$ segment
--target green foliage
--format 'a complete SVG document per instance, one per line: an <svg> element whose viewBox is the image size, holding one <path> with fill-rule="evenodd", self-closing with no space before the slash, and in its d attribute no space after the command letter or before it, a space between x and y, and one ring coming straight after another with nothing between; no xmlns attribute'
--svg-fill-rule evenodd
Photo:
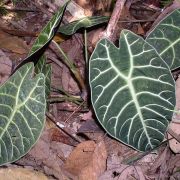
<svg viewBox="0 0 180 180"><path fill-rule="evenodd" d="M99 41L90 59L90 82L92 99L92 103L98 120L108 133L115 138L136 149L142 151L147 151L152 149L159 145L163 141L165 132L172 117L175 104L175 84L170 71L166 63L160 58L155 49L139 36L138 36L127 30L123 30L119 40L120 48L115 47L111 42L106 39Z"/></svg>
<svg viewBox="0 0 180 180"><path fill-rule="evenodd" d="M46 105L45 100L45 96L44 75L39 73L36 77L32 78L33 68L33 63L28 63L22 67L4 84L0 88L0 150L0 165L7 163L12 162L18 159L28 152L30 149L38 139L44 126Z"/></svg>
<svg viewBox="0 0 180 180"><path fill-rule="evenodd" d="M90 82L92 103L98 120L104 128L111 136L136 149L142 151L147 151L156 147L162 142L170 120L171 120L175 105L175 84L170 69L174 69L180 66L178 50L179 48L180 23L179 19L180 10L176 10L157 25L145 40L131 32L126 30L122 31L120 38L120 47L118 48L107 39L103 39L99 41L90 59ZM0 165L14 161L26 154L38 139L44 126L46 106L46 100L50 94L51 72L51 66L46 64L46 58L43 54L56 33L58 31L67 35L71 35L81 28L86 29L108 21L109 17L92 17L84 18L66 25L59 28L64 12L69 1L68 1L58 11L44 28L35 42L27 57L16 68L15 73L11 76L7 82L0 87ZM74 75L79 77L76 68L69 66Z"/></svg>
<svg viewBox="0 0 180 180"><path fill-rule="evenodd" d="M85 17L80 19L64 25L59 28L58 32L59 32L66 35L71 35L73 34L78 30L82 28L86 28L85 29L96 26L100 24L103 24L108 22L109 21L109 17L105 16L93 16L91 17Z"/></svg>
<svg viewBox="0 0 180 180"><path fill-rule="evenodd" d="M45 119L46 105L46 100L49 95L50 91L51 73L51 66L46 64L46 57L42 55L50 42L53 38L61 22L63 14L68 3L68 1L53 17L40 34L33 46L30 52L28 57L21 63L16 67L16 70L7 81L7 82L0 87L0 152L0 165L15 161L21 157L26 154L39 138L41 133L44 126ZM33 62L36 64L35 69L33 63L29 62Z"/></svg>
<svg viewBox="0 0 180 180"><path fill-rule="evenodd" d="M161 7L164 7L170 4L170 2L171 4L173 0L160 0L160 2L159 2Z"/></svg>
<svg viewBox="0 0 180 180"><path fill-rule="evenodd" d="M179 54L180 46L180 9L178 9L174 11L166 17L160 22L157 25L149 34L146 39L146 41L152 45L157 51L163 60L167 63L171 70L173 70L179 67L180 67L180 52Z"/></svg>
<svg viewBox="0 0 180 180"><path fill-rule="evenodd" d="M52 40L59 27L62 20L63 15L66 8L69 2L68 0L67 3L64 4L52 18L43 29L36 40L35 41L29 53L28 57L21 62L16 68L17 69L23 65L29 62L34 62L35 65L39 60L48 46L49 44Z"/></svg>
<svg viewBox="0 0 180 180"><path fill-rule="evenodd" d="M0 15L6 15L7 13L7 11L5 7L1 6L0 7Z"/></svg>

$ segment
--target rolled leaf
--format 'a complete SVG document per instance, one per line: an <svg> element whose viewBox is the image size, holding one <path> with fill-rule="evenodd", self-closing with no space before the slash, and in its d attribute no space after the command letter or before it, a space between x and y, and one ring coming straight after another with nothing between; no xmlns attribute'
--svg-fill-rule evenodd
<svg viewBox="0 0 180 180"><path fill-rule="evenodd" d="M34 62L34 64L36 64L41 56L42 56L44 52L55 35L58 29L60 24L65 10L67 5L68 5L69 1L66 1L68 2L64 4L64 6L59 9L59 10L52 18L44 28L41 32L40 34L35 41L29 54L27 58L26 58L15 68L14 72L20 67L25 64L29 62Z"/></svg>
<svg viewBox="0 0 180 180"><path fill-rule="evenodd" d="M170 14L157 24L154 28L149 34L146 39L146 41L154 47L157 51L160 56L168 65L171 70L173 70L179 67L180 67L180 52L179 54L180 46L180 9L177 9Z"/></svg>
<svg viewBox="0 0 180 180"><path fill-rule="evenodd" d="M109 17L105 16L94 16L90 17L85 17L80 19L64 25L59 28L58 32L59 32L66 35L71 35L75 33L76 31L82 28L89 28L100 24L107 23L109 21Z"/></svg>
<svg viewBox="0 0 180 180"><path fill-rule="evenodd" d="M118 140L140 151L147 151L152 149L159 145L163 140L168 124L172 117L175 104L175 84L170 71L166 63L160 58L155 49L140 37L127 30L123 30L120 37L120 48L118 48L107 39L103 39L99 41L90 59L90 77L91 97L94 110L99 122L109 134Z"/></svg>
<svg viewBox="0 0 180 180"><path fill-rule="evenodd" d="M15 161L27 153L30 149L35 143L38 139L41 133L44 126L45 118L46 101L45 100L45 88L44 75L39 73L36 77L32 78L33 70L33 63L28 63L16 71L14 75L11 76L7 82L0 87L0 165Z"/></svg>

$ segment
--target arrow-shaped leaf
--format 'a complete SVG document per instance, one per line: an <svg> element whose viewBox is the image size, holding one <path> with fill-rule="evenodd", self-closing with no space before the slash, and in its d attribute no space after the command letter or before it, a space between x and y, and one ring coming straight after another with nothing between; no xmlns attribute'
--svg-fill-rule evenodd
<svg viewBox="0 0 180 180"><path fill-rule="evenodd" d="M94 16L90 17L85 17L80 19L67 24L60 27L58 31L58 32L62 33L66 35L71 35L73 34L78 30L82 28L87 28L95 26L100 24L107 23L109 21L109 17L105 16Z"/></svg>
<svg viewBox="0 0 180 180"><path fill-rule="evenodd" d="M39 74L34 78L32 78L33 70L33 63L28 63L19 69L11 76L7 82L0 87L0 165L14 161L26 154L35 143L39 137L44 126L45 118L45 111L46 107L45 96L44 74Z"/></svg>
<svg viewBox="0 0 180 180"><path fill-rule="evenodd" d="M31 50L27 58L26 58L16 67L14 71L23 65L29 62L34 62L35 65L44 52L55 35L58 29L60 24L65 10L67 5L68 5L69 1L68 2L64 4L64 6L59 9L59 10L52 18L44 28L41 32L40 34L33 45Z"/></svg>
<svg viewBox="0 0 180 180"><path fill-rule="evenodd" d="M99 121L104 128L110 135L136 149L142 151L147 151L159 145L163 141L166 130L170 120L171 120L175 104L175 86L173 78L169 69L165 62L160 58L154 48L140 37L127 30L123 30L120 39L120 48L115 47L111 42L106 39L101 40L97 45L90 59L90 82L92 99L92 103L97 117Z"/></svg>
<svg viewBox="0 0 180 180"><path fill-rule="evenodd" d="M164 61L167 63L171 70L175 69L179 67L180 67L180 52L179 54L180 46L180 9L178 9L174 11L166 17L158 24L154 28L149 34L146 39L146 41L152 45L157 51Z"/></svg>

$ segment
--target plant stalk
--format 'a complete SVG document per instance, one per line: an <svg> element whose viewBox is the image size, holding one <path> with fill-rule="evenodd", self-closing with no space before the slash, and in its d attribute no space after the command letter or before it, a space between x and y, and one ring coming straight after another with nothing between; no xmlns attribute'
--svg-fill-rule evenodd
<svg viewBox="0 0 180 180"><path fill-rule="evenodd" d="M73 63L65 53L60 47L53 39L52 41L53 43L61 53L62 54L64 58L63 61L68 67L74 75L78 82L82 90L82 92L85 88L84 80L83 79L79 71Z"/></svg>
<svg viewBox="0 0 180 180"><path fill-rule="evenodd" d="M85 58L86 66L88 66L88 55L87 42L87 30L85 28L84 33L84 39L85 53Z"/></svg>

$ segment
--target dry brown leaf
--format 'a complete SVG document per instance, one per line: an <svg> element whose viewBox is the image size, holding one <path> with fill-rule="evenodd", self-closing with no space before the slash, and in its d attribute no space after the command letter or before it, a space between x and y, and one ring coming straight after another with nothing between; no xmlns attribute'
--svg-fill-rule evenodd
<svg viewBox="0 0 180 180"><path fill-rule="evenodd" d="M97 144L93 141L86 141L78 145L70 155L65 163L64 169L68 172L77 177L78 180L87 180L87 179L91 180L95 180L104 172L106 168L106 164L107 154L104 142L102 140L101 142Z"/></svg>
<svg viewBox="0 0 180 180"><path fill-rule="evenodd" d="M5 168L7 169L2 168L1 170L0 168L0 179L3 180L48 180L48 179L45 175L40 172L36 171L23 168Z"/></svg>
<svg viewBox="0 0 180 180"><path fill-rule="evenodd" d="M70 152L71 152L73 147L59 142L52 142L51 139L51 134L49 131L49 129L45 128L41 136L41 137L36 144L27 155L22 158L15 163L17 163L21 165L30 166L36 167L38 169L39 166L41 166L46 174L51 175L57 178L57 179L64 180L66 179L61 167L63 164L64 159L69 156Z"/></svg>
<svg viewBox="0 0 180 180"><path fill-rule="evenodd" d="M174 114L173 118L169 126L169 130L171 130L172 134L168 133L168 139L172 138L173 134L180 135L180 114L176 113L178 114ZM176 82L176 108L179 112L180 108L180 78L178 78ZM178 142L175 138L169 141L169 145L171 149L174 153L180 153L180 142Z"/></svg>
<svg viewBox="0 0 180 180"><path fill-rule="evenodd" d="M175 133L176 136L180 135L180 123L177 123L171 122L169 126L169 131L170 130L172 131L170 134L170 131L168 133L168 139L170 139L171 139L171 140L169 140L169 145L171 149L174 153L180 153L180 141L179 143L177 139L174 139L177 137L175 137L172 139L170 138L172 138ZM172 132L174 134L171 134Z"/></svg>
<svg viewBox="0 0 180 180"><path fill-rule="evenodd" d="M0 84L4 83L8 78L11 73L12 61L8 58L10 57L7 57L5 53L1 50L0 51Z"/></svg>
<svg viewBox="0 0 180 180"><path fill-rule="evenodd" d="M5 31L0 31L0 48L3 48L11 51L15 53L22 54L26 54L28 51L28 47L25 42L21 39L15 36L11 36L10 34L3 32Z"/></svg>

